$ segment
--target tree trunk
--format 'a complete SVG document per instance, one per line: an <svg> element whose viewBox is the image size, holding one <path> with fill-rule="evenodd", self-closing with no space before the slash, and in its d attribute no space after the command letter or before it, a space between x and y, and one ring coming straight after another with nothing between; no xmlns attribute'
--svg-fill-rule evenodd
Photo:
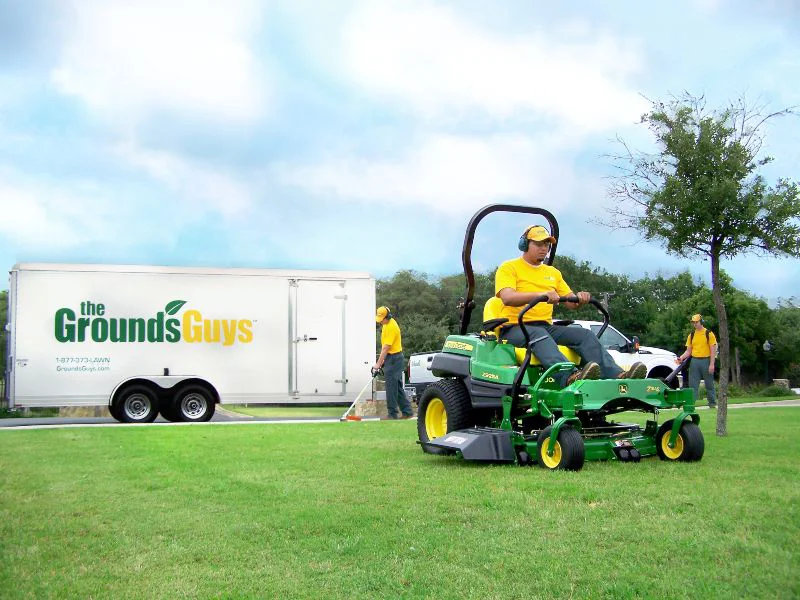
<svg viewBox="0 0 800 600"><path fill-rule="evenodd" d="M737 386L741 386L741 374L740 351L738 345L735 349L734 366L732 371L734 375L733 380Z"/></svg>
<svg viewBox="0 0 800 600"><path fill-rule="evenodd" d="M720 436L727 436L727 413L729 361L729 332L727 315L719 279L719 250L714 248L712 243L711 264L712 288L713 297L719 323L719 334L718 345L720 360L719 373L720 387L718 399L716 434Z"/></svg>

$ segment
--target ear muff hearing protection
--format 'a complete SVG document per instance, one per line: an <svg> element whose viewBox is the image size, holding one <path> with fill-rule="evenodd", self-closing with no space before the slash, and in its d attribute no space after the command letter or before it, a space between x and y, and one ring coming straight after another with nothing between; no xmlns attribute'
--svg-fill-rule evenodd
<svg viewBox="0 0 800 600"><path fill-rule="evenodd" d="M528 227L523 233L520 238L518 242L518 249L522 252L527 252L530 240L527 239L527 235L532 227Z"/></svg>
<svg viewBox="0 0 800 600"><path fill-rule="evenodd" d="M376 322L379 323L385 319L392 319L393 315L390 310L388 306L382 306L377 309L376 314Z"/></svg>

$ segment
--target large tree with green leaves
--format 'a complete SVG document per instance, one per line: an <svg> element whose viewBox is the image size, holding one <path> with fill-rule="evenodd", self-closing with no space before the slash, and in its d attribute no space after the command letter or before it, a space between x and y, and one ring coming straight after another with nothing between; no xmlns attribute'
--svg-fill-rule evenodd
<svg viewBox="0 0 800 600"><path fill-rule="evenodd" d="M634 150L620 139L624 151L612 158L620 172L613 178L609 193L617 201L608 209L610 218L600 222L613 228L634 228L646 239L661 242L669 252L685 258L702 258L710 261L713 299L716 308L720 337L720 394L716 428L717 435L727 435L727 398L729 362L729 325L720 283L720 261L749 253L777 256L800 256L800 193L796 182L781 178L771 187L758 171L773 158L759 157L765 123L778 116L797 115L793 107L767 114L762 108L749 105L743 97L721 110L708 110L704 98L686 94L666 102L653 102L651 110L641 118L654 135L658 150L650 153Z"/></svg>

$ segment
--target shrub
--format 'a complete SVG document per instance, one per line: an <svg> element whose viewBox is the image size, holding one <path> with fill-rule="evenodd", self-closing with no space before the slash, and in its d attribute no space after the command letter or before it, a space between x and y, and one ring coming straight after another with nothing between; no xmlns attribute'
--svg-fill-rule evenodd
<svg viewBox="0 0 800 600"><path fill-rule="evenodd" d="M766 387L758 393L759 396L768 397L775 397L791 395L792 394L791 390L781 386L770 385Z"/></svg>
<svg viewBox="0 0 800 600"><path fill-rule="evenodd" d="M730 383L728 389L728 393L729 397L742 397L746 396L751 395L746 388L732 383Z"/></svg>
<svg viewBox="0 0 800 600"><path fill-rule="evenodd" d="M792 363L786 368L786 372L785 374L790 383L790 387L800 387L800 363Z"/></svg>

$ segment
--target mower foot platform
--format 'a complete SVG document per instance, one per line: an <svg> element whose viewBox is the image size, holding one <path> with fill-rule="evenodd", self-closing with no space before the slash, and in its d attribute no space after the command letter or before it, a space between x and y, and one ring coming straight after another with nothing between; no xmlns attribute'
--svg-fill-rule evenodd
<svg viewBox="0 0 800 600"><path fill-rule="evenodd" d="M427 442L419 442L423 447L440 449L445 450L447 454L457 454L466 460L490 462L506 462L511 463L515 462L516 458L512 442L512 432L501 429L481 427L475 427L451 432Z"/></svg>

